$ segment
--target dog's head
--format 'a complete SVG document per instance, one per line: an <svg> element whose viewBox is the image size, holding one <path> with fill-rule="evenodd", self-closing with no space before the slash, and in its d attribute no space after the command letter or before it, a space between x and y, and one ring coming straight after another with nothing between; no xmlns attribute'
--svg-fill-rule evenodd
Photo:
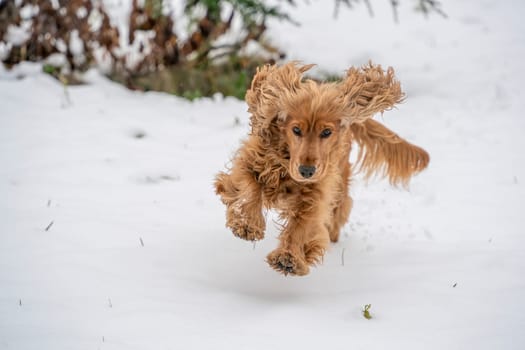
<svg viewBox="0 0 525 350"><path fill-rule="evenodd" d="M246 99L251 115L252 133L270 140L278 139L285 144L290 156L288 169L292 178L299 182L316 182L324 177L331 165L340 165L342 157L347 159L353 132L353 125L362 125L375 114L391 108L403 99L403 94L391 68L384 72L380 66L368 65L361 68L350 68L345 78L340 82L320 83L308 79L303 80L302 74L314 65L300 65L295 61L282 66L264 66L258 70L246 95ZM381 134L375 139L381 143ZM367 133L360 133L361 137L366 137Z"/></svg>
<svg viewBox="0 0 525 350"><path fill-rule="evenodd" d="M278 115L277 122L284 142L287 146L290 158L289 165L289 172L292 178L299 182L315 182L324 177L331 164L338 161L342 152L349 147L343 145L344 141L349 145L346 129L342 122L342 112L339 93L332 84L318 84L312 81L306 81L294 95L281 100L281 109Z"/></svg>

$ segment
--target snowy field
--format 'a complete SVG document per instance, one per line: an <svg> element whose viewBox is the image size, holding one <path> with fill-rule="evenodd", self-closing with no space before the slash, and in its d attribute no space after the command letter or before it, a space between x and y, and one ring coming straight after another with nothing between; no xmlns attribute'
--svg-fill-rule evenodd
<svg viewBox="0 0 525 350"><path fill-rule="evenodd" d="M358 176L350 190L356 204L339 243L332 245L322 264L305 277L285 277L270 269L263 259L277 244L278 227L270 222L265 240L254 245L235 238L224 226L224 208L212 188L213 176L223 168L248 129L248 116L243 101L219 97L190 102L166 94L131 92L91 70L86 76L89 85L65 88L42 72L39 65L23 64L11 71L0 69L0 349L395 349L525 349L525 136L524 60L525 56L525 4L521 1L443 1L448 20L435 15L426 20L405 7L400 10L400 24L394 24L389 6L374 1L374 19L362 7L342 12L334 22L331 2L302 3L294 14L302 26L279 23L270 26L269 35L295 59L318 64L318 71L342 72L349 66L372 61L394 67L408 98L398 109L384 114L381 121L404 137L430 151L431 166L413 180L409 191L392 188L383 179L364 183ZM363 318L363 305L371 304L372 320ZM116 5L109 12L118 13Z"/></svg>

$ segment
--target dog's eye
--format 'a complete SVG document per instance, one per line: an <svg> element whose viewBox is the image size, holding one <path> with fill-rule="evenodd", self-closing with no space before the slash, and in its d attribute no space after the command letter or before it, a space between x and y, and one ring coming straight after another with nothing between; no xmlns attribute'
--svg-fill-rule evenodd
<svg viewBox="0 0 525 350"><path fill-rule="evenodd" d="M326 129L322 130L322 131L320 135L321 138L328 138L332 133L333 132L329 129Z"/></svg>
<svg viewBox="0 0 525 350"><path fill-rule="evenodd" d="M302 134L301 129L298 127L296 126L292 128L293 133L297 136L301 136Z"/></svg>

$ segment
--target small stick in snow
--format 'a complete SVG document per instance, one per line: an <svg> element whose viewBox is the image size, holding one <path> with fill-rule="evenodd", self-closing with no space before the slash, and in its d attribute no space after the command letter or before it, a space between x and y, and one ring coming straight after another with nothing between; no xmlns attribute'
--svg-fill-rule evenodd
<svg viewBox="0 0 525 350"><path fill-rule="evenodd" d="M102 336L102 342L105 342L105 338L106 337Z"/></svg>
<svg viewBox="0 0 525 350"><path fill-rule="evenodd" d="M47 203L47 207L50 207L51 203L51 202L50 198Z"/></svg>
<svg viewBox="0 0 525 350"><path fill-rule="evenodd" d="M108 298L108 304L111 309L113 307L112 302L110 298Z"/></svg>
<svg viewBox="0 0 525 350"><path fill-rule="evenodd" d="M364 0L365 3L367 7L370 17L374 17L374 13L371 5L369 1L370 0Z"/></svg>
<svg viewBox="0 0 525 350"><path fill-rule="evenodd" d="M253 250L255 250L256 246L256 242L254 239L253 244Z"/></svg>
<svg viewBox="0 0 525 350"><path fill-rule="evenodd" d="M457 285L457 283L458 282L454 283L452 287L455 288Z"/></svg>
<svg viewBox="0 0 525 350"><path fill-rule="evenodd" d="M22 306L22 301L23 300L19 299L19 306Z"/></svg>
<svg viewBox="0 0 525 350"><path fill-rule="evenodd" d="M140 236L139 239L142 247L144 247L144 243L142 238Z"/></svg>
<svg viewBox="0 0 525 350"><path fill-rule="evenodd" d="M398 2L398 0L390 0L393 12L394 20L396 24L399 23L398 16L397 6L399 5Z"/></svg>
<svg viewBox="0 0 525 350"><path fill-rule="evenodd" d="M343 267L345 264L344 258L345 248L343 248L342 250L341 259L341 263Z"/></svg>
<svg viewBox="0 0 525 350"><path fill-rule="evenodd" d="M64 99L61 104L61 108L65 108L70 106L72 105L72 101L71 101L68 89L68 80L64 77L60 75L59 78L60 82L63 84L64 90L64 96L63 94Z"/></svg>
<svg viewBox="0 0 525 350"><path fill-rule="evenodd" d="M54 223L54 221L51 221L45 229L46 232L49 231L49 230Z"/></svg>

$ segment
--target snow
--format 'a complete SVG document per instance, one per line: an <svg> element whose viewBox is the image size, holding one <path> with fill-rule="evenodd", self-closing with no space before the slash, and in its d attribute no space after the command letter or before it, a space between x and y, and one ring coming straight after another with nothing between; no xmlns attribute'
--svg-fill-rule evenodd
<svg viewBox="0 0 525 350"><path fill-rule="evenodd" d="M84 51L84 48L83 43L80 37L78 30L73 30L71 33L69 45L71 52L72 56L79 56L83 55Z"/></svg>
<svg viewBox="0 0 525 350"><path fill-rule="evenodd" d="M0 41L0 60L4 60L7 58L12 47L12 44L3 42Z"/></svg>
<svg viewBox="0 0 525 350"><path fill-rule="evenodd" d="M38 13L38 6L34 5L24 5L20 10L20 15L21 19L26 20L30 19Z"/></svg>
<svg viewBox="0 0 525 350"><path fill-rule="evenodd" d="M79 7L76 13L77 17L81 19L87 16L88 11L87 10L85 7Z"/></svg>
<svg viewBox="0 0 525 350"><path fill-rule="evenodd" d="M31 34L31 23L28 21L22 21L20 26L8 25L7 32L4 37L7 43L11 43L16 46L22 45L24 43L30 38Z"/></svg>
<svg viewBox="0 0 525 350"><path fill-rule="evenodd" d="M525 293L524 208L525 195L523 58L525 54L525 29L521 18L523 2L469 1L443 3L449 19L432 16L426 20L401 7L399 24L393 24L391 11L374 4L374 18L369 18L365 6L341 12L336 22L325 2L299 6L295 18L302 26L270 22L270 36L291 54L289 58L319 63L318 71L338 72L368 60L394 66L407 94L406 102L379 118L399 134L430 151L431 166L413 180L409 191L392 188L382 179L365 184L358 176L352 184L353 210L340 242L332 246L323 263L304 278L282 277L267 266L263 259L277 244L278 227L269 213L266 239L255 245L239 240L224 227L224 207L213 193L212 178L223 169L249 128L245 103L220 96L191 102L162 93L129 91L91 70L87 75L88 85L66 87L41 72L41 65L23 63L10 71L0 68L0 297L0 349L319 349L523 349L525 345ZM364 319L362 309L371 303L372 320Z"/></svg>
<svg viewBox="0 0 525 350"><path fill-rule="evenodd" d="M95 32L100 30L102 26L103 22L103 18L102 14L99 10L98 8L94 8L90 13L89 18L88 16L88 21L90 28L91 31Z"/></svg>
<svg viewBox="0 0 525 350"><path fill-rule="evenodd" d="M49 55L44 61L45 63L54 67L64 67L68 64L66 56L62 53L56 53Z"/></svg>

